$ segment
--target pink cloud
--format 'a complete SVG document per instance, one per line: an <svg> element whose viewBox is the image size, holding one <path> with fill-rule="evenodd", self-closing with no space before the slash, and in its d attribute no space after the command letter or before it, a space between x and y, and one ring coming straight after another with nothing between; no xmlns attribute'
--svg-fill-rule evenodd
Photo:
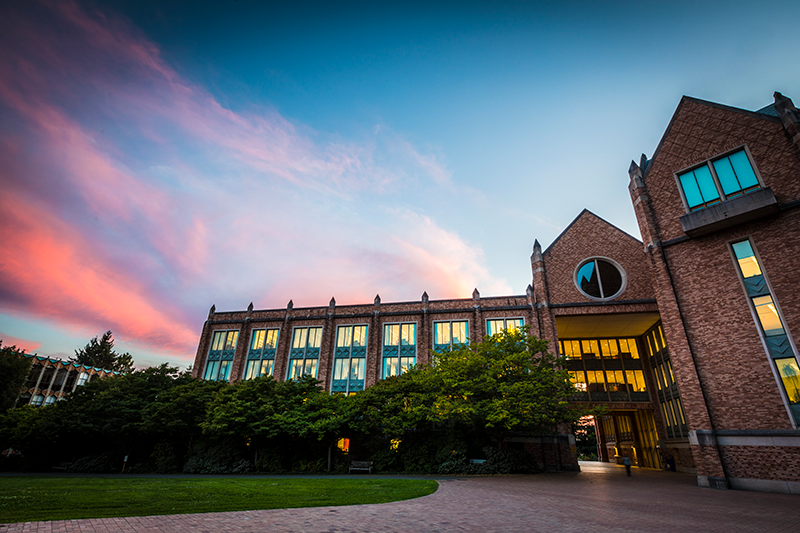
<svg viewBox="0 0 800 533"><path fill-rule="evenodd" d="M15 346L20 349L21 349L27 353L34 353L43 343L16 337L0 332L0 341L2 341L2 347L8 347Z"/></svg>

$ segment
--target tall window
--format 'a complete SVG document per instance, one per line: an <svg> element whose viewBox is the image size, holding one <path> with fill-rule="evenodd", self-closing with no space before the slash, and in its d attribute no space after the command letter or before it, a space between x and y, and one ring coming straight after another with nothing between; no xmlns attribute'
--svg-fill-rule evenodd
<svg viewBox="0 0 800 533"><path fill-rule="evenodd" d="M468 329L468 321L448 321L444 322L434 322L434 350L439 351L448 350L455 346L467 344L469 335Z"/></svg>
<svg viewBox="0 0 800 533"><path fill-rule="evenodd" d="M682 173L677 176L688 208L693 211L715 204L727 199L733 198L760 188L760 184L746 150L742 149L723 157L708 161L693 169Z"/></svg>
<svg viewBox="0 0 800 533"><path fill-rule="evenodd" d="M770 290L760 263L749 240L744 240L732 244L732 250L751 305L757 318L757 323L763 335L769 357L780 379L780 384L788 401L790 410L796 422L800 424L800 369L777 305Z"/></svg>
<svg viewBox="0 0 800 533"><path fill-rule="evenodd" d="M305 375L309 375L316 378L317 374L318 363L322 334L322 327L296 327L293 331L292 346L290 353L289 367L287 375L288 379L295 379Z"/></svg>
<svg viewBox="0 0 800 533"><path fill-rule="evenodd" d="M523 326L524 322L522 318L502 318L500 319L491 319L487 320L487 332L490 336L501 332L502 331L507 330L511 332L515 331Z"/></svg>
<svg viewBox="0 0 800 533"><path fill-rule="evenodd" d="M357 325L353 326L337 326L336 347L334 351L334 360L333 377L330 391L348 394L364 389L364 383L366 367L367 339L367 325Z"/></svg>
<svg viewBox="0 0 800 533"><path fill-rule="evenodd" d="M251 343L248 351L247 362L244 374L244 379L251 379L262 376L268 376L273 375L274 369L274 362L279 333L279 329L257 329L253 330Z"/></svg>
<svg viewBox="0 0 800 533"><path fill-rule="evenodd" d="M416 323L403 323L401 324L384 324L383 345L383 368L382 377L385 378L405 373L409 367L415 364L416 360L416 349L417 345L416 336Z"/></svg>
<svg viewBox="0 0 800 533"><path fill-rule="evenodd" d="M205 370L204 379L214 381L229 381L238 337L238 331L215 331L213 335Z"/></svg>

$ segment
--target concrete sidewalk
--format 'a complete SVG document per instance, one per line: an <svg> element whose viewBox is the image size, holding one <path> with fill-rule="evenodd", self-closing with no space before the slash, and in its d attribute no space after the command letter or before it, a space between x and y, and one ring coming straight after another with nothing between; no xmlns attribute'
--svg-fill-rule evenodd
<svg viewBox="0 0 800 533"><path fill-rule="evenodd" d="M555 473L532 476L508 476L439 479L440 489L432 495L410 501L358 506L293 509L23 523L0 526L0 533L23 532L141 533L348 532L454 532L465 531L498 532L549 531L602 532L606 531L647 532L701 531L705 532L764 531L800 532L800 497L793 495L703 489L695 486L695 476L634 468L632 477L628 478L622 466L598 463L581 463L581 473Z"/></svg>

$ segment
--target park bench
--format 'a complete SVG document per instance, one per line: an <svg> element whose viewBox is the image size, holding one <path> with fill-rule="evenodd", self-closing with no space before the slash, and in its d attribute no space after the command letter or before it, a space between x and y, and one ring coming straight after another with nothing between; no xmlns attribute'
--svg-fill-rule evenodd
<svg viewBox="0 0 800 533"><path fill-rule="evenodd" d="M366 471L370 474L372 473L373 465L373 461L350 461L349 473L353 473L353 471Z"/></svg>

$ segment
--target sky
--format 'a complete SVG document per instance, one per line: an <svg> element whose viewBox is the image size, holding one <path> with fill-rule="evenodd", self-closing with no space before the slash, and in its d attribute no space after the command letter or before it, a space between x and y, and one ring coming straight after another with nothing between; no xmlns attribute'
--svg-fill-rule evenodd
<svg viewBox="0 0 800 533"><path fill-rule="evenodd" d="M774 90L800 101L800 33L787 30L787 21L800 19L799 2L563 2L322 2L110 0L78 1L5 0L0 11L0 340L39 354L67 358L97 335L112 330L118 351L130 352L139 367L168 363L185 368L193 362L207 309L243 310L251 301L257 309L327 305L332 296L340 304L419 300L424 290L434 299L470 297L475 287L485 296L523 294L531 279L529 256L535 238L546 248L584 207L635 236L639 235L627 190L629 162L654 151L683 94L754 111L771 103Z"/></svg>

